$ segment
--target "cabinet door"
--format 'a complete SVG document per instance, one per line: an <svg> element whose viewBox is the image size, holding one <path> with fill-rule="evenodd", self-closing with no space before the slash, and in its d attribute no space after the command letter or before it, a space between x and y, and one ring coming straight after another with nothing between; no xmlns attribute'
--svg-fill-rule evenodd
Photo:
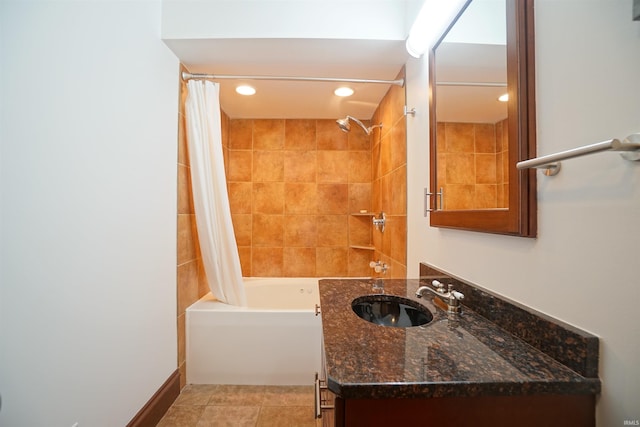
<svg viewBox="0 0 640 427"><path fill-rule="evenodd" d="M339 405L340 398L336 399L336 426L405 426L416 425L417 420L424 426L445 427L471 426L478 427L512 427L516 425L520 427L595 427L595 395L523 395L521 396L489 396L410 399L348 399Z"/></svg>

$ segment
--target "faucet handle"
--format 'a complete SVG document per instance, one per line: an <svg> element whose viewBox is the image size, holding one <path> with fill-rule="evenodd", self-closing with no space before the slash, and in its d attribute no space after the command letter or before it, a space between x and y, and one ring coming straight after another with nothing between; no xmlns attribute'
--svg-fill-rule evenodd
<svg viewBox="0 0 640 427"><path fill-rule="evenodd" d="M442 283L437 280L434 280L430 283L440 291L444 291L444 285Z"/></svg>
<svg viewBox="0 0 640 427"><path fill-rule="evenodd" d="M464 299L464 294L463 294L460 292L456 291L452 291L451 294L455 299L460 300Z"/></svg>
<svg viewBox="0 0 640 427"><path fill-rule="evenodd" d="M454 290L453 288L453 284L449 284L448 287L448 292L449 296L454 298L457 300L465 299L464 298L464 294L463 294L460 292Z"/></svg>

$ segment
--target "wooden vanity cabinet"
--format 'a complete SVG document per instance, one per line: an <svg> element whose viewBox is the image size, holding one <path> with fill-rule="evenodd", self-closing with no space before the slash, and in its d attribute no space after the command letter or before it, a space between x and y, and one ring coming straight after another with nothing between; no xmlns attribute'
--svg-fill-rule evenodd
<svg viewBox="0 0 640 427"><path fill-rule="evenodd" d="M388 426L461 427L467 426L480 427L512 427L516 425L520 427L595 427L595 395L527 395L525 396L493 396L459 397L412 399L346 399L335 397L335 427Z"/></svg>
<svg viewBox="0 0 640 427"><path fill-rule="evenodd" d="M496 296L483 293L475 286L458 281L456 285L477 305L466 309L465 315L450 323L436 304L431 309L440 318L427 328L389 328L358 320L352 309L354 299L377 292L373 290L374 280L332 279L319 281L323 321L323 340L326 386L335 394L334 409L334 422L328 423L337 427L384 426L449 427L513 427L594 427L596 399L601 387L597 374L598 338L574 327L544 316L530 309L526 310ZM401 279L385 280L385 294L412 297L420 282ZM473 309L486 313L496 307L504 318L517 323L522 330L505 330L505 319L500 325L476 313ZM524 330L537 336L536 346L521 339Z"/></svg>

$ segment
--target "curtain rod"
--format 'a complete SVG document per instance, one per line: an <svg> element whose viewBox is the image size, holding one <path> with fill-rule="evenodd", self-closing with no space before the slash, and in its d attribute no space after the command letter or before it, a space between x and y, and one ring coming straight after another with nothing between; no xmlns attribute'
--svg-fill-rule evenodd
<svg viewBox="0 0 640 427"><path fill-rule="evenodd" d="M182 79L186 81L192 79L217 79L215 80L227 79L267 80L294 81L307 81L330 82L357 83L391 84L392 85L404 86L404 79L388 80L366 79L341 78L319 77L278 76L263 76L241 75L229 75L205 74L182 72Z"/></svg>
<svg viewBox="0 0 640 427"><path fill-rule="evenodd" d="M488 87L507 87L507 83L501 82L436 82L436 86L467 86Z"/></svg>

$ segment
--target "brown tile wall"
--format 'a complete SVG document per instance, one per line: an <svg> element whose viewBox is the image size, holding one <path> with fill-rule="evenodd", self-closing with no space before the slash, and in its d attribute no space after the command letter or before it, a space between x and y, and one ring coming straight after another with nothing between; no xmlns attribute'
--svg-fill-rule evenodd
<svg viewBox="0 0 640 427"><path fill-rule="evenodd" d="M227 170L232 216L244 276L262 277L295 277L360 276L369 274L368 264L373 250L355 249L350 245L371 245L371 227L369 222L350 214L371 209L371 145L369 137L354 126L350 133L340 131L334 120L296 119L231 119L229 127L229 166Z"/></svg>
<svg viewBox="0 0 640 427"><path fill-rule="evenodd" d="M372 118L372 123L377 124L382 123L383 127L375 129L372 135L372 208L378 217L380 212L384 212L387 219L384 233L373 229L373 242L376 249L374 254L375 260L380 260L388 265L389 269L385 275L377 275L371 269L369 275L391 278L405 278L407 269L407 254L406 250L407 234L406 222L407 188L407 172L406 117L403 112L406 101L404 87L392 86L382 100ZM404 78L404 70L396 77Z"/></svg>
<svg viewBox="0 0 640 427"><path fill-rule="evenodd" d="M508 174L506 169L508 161L508 145L505 139L508 134L506 130L507 120L495 124L453 123L437 123L437 155L438 179L444 193L443 201L444 209L474 209L500 208L508 206Z"/></svg>

